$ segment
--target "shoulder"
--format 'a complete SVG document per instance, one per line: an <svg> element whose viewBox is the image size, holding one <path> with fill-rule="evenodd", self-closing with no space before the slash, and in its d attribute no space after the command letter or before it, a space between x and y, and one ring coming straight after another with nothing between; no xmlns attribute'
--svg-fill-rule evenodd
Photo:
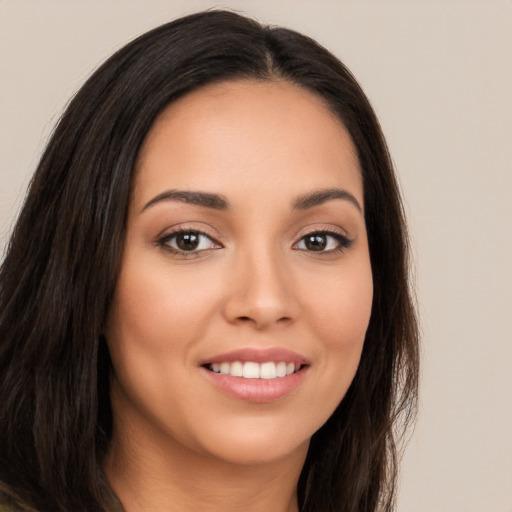
<svg viewBox="0 0 512 512"><path fill-rule="evenodd" d="M23 505L21 501L19 500L12 494L0 486L0 512L37 512L36 510L28 506Z"/></svg>
<svg viewBox="0 0 512 512"><path fill-rule="evenodd" d="M17 497L15 493L5 486L0 481L0 512L38 512L38 510L23 503L23 501ZM107 510L110 512L124 512L124 510L121 503L113 492L111 492L108 498Z"/></svg>

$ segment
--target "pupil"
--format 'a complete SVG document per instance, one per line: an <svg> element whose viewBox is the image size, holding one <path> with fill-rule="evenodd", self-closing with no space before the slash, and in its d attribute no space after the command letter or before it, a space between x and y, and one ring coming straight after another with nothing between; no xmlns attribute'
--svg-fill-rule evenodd
<svg viewBox="0 0 512 512"><path fill-rule="evenodd" d="M315 251L319 251L324 250L327 244L326 236L325 235L321 235L315 234L317 235L312 235L307 238L305 244L306 242L306 247L310 250Z"/></svg>
<svg viewBox="0 0 512 512"><path fill-rule="evenodd" d="M186 233L180 235L177 239L177 245L181 250L188 251L196 249L199 243L199 236L194 233Z"/></svg>

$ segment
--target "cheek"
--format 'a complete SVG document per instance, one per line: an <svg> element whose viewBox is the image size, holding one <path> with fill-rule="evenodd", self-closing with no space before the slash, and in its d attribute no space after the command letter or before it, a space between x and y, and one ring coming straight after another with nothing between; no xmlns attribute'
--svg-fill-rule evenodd
<svg viewBox="0 0 512 512"><path fill-rule="evenodd" d="M322 290L318 289L317 293L309 295L310 324L316 335L319 349L322 353L320 358L322 379L318 395L324 399L317 401L318 415L325 421L342 400L352 381L358 368L371 313L373 294L373 284L370 263L364 260L341 273L338 278L326 280Z"/></svg>
<svg viewBox="0 0 512 512"><path fill-rule="evenodd" d="M323 287L319 287L316 293L308 294L310 310L314 311L313 318L320 337L329 345L331 349L349 350L354 346L361 345L360 350L362 346L370 318L373 295L373 282L369 261L363 260L356 265L352 266L338 276L333 277L325 282Z"/></svg>
<svg viewBox="0 0 512 512"><path fill-rule="evenodd" d="M116 295L108 324L114 339L122 339L151 352L170 355L180 350L190 342L198 337L205 325L205 321L215 303L218 292L211 286L205 286L204 276L197 273L177 272L170 272L169 266L147 265L130 266L129 261L121 273L117 286Z"/></svg>
<svg viewBox="0 0 512 512"><path fill-rule="evenodd" d="M175 423L183 412L177 415L163 415L162 411L170 411L169 396L173 395L175 403L188 403L187 388L183 384L189 377L191 347L202 337L218 291L204 285L204 275L182 276L183 272L169 272L169 265L130 265L130 260L126 258L117 284L116 293L108 319L105 333L114 369L115 379L112 399L120 412L135 411L165 430L170 426L178 428Z"/></svg>

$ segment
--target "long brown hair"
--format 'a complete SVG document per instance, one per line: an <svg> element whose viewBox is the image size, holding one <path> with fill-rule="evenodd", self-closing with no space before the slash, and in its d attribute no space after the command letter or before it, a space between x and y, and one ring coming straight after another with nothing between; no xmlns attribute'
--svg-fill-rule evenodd
<svg viewBox="0 0 512 512"><path fill-rule="evenodd" d="M359 512L390 511L393 507L397 469L397 442L415 413L418 373L418 329L409 287L407 234L402 205L389 154L378 121L360 86L344 65L314 41L291 30L263 26L236 13L214 10L188 16L154 29L125 46L102 65L76 94L56 127L35 174L0 271L0 482L19 500L42 511L103 511L110 491L101 470L101 462L110 440L112 422L109 395L109 357L101 332L117 280L134 165L143 140L158 115L170 102L210 82L242 78L288 80L322 97L347 128L356 146L363 176L365 211L374 286L372 313L360 365L347 394L326 424L313 436L298 486L299 504L303 512Z"/></svg>

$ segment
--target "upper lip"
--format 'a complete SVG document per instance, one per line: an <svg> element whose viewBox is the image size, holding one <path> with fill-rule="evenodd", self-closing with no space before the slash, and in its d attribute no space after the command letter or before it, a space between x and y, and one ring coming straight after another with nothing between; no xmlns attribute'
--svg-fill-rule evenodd
<svg viewBox="0 0 512 512"><path fill-rule="evenodd" d="M299 354L290 350L278 347L274 348L266 348L246 347L215 355L206 359L200 363L202 366L215 363L232 362L236 361L247 362L247 361L259 363L272 362L279 362L294 363L299 366L309 364L306 358Z"/></svg>

